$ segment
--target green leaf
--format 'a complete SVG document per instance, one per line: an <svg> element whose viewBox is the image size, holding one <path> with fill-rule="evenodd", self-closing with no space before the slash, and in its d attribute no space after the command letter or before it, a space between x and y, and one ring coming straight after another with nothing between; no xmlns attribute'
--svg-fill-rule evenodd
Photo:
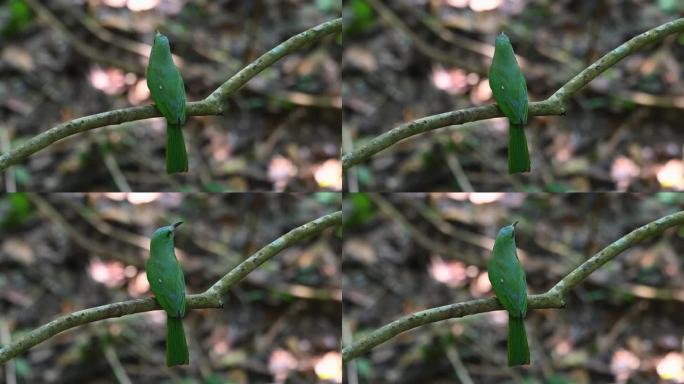
<svg viewBox="0 0 684 384"><path fill-rule="evenodd" d="M0 27L0 35L7 37L11 36L19 32L26 27L33 21L33 17L28 6L24 2L23 0L10 0L6 6L9 10L9 18L4 20L0 19L1 26ZM1 15L5 12L0 12Z"/></svg>
<svg viewBox="0 0 684 384"><path fill-rule="evenodd" d="M267 294L264 290L260 289L256 289L254 290L250 290L245 293L245 298L247 302L257 302L262 301L266 298Z"/></svg>
<svg viewBox="0 0 684 384"><path fill-rule="evenodd" d="M341 10L342 8L342 2L339 0L316 0L316 6L321 10L325 12L336 11Z"/></svg>
<svg viewBox="0 0 684 384"><path fill-rule="evenodd" d="M366 358L357 358L355 361L358 374L362 377L367 378L371 375L373 370L373 366L371 362Z"/></svg>
<svg viewBox="0 0 684 384"><path fill-rule="evenodd" d="M572 379L566 376L559 374L554 374L554 375L550 377L548 383L551 384L574 384L577 382Z"/></svg>
<svg viewBox="0 0 684 384"><path fill-rule="evenodd" d="M315 199L319 202L325 205L335 206L339 206L341 204L342 200L341 194L333 192L319 192L315 194Z"/></svg>
<svg viewBox="0 0 684 384"><path fill-rule="evenodd" d="M230 191L228 187L223 184L215 182L212 182L204 185L204 189L206 192L215 193L229 192Z"/></svg>
<svg viewBox="0 0 684 384"><path fill-rule="evenodd" d="M682 0L658 0L658 5L664 12L673 13L684 10L684 4L680 1Z"/></svg>
<svg viewBox="0 0 684 384"><path fill-rule="evenodd" d="M569 190L568 186L563 183L559 182L553 182L555 183L551 183L546 186L546 190L549 192L558 193L564 193L569 191Z"/></svg>
<svg viewBox="0 0 684 384"><path fill-rule="evenodd" d="M203 381L204 384L232 384L235 382L232 380L230 380L219 375L215 373L205 377Z"/></svg>
<svg viewBox="0 0 684 384"><path fill-rule="evenodd" d="M345 203L346 205L343 209L345 213L344 222L344 227L347 228L359 225L367 221L373 217L374 211L374 207L369 197L364 193L352 193Z"/></svg>
<svg viewBox="0 0 684 384"><path fill-rule="evenodd" d="M17 184L21 185L25 185L29 183L31 180L31 175L27 168L23 166L15 166L14 169L14 173Z"/></svg>
<svg viewBox="0 0 684 384"><path fill-rule="evenodd" d="M684 205L684 194L677 192L660 192L656 194L657 199L661 202L668 205Z"/></svg>
<svg viewBox="0 0 684 384"><path fill-rule="evenodd" d="M345 7L343 17L345 25L343 29L344 38L346 39L351 35L357 34L362 32L370 26L374 24L375 18L372 8L363 0L350 0L348 6Z"/></svg>
<svg viewBox="0 0 684 384"><path fill-rule="evenodd" d="M32 212L32 207L28 199L24 193L15 193L6 195L9 197L5 200L0 200L0 225L4 228L18 226L28 218L29 218Z"/></svg>
<svg viewBox="0 0 684 384"><path fill-rule="evenodd" d="M14 361L15 367L15 371L17 376L23 378L28 378L31 372L31 369L29 364L26 359L22 358L16 358ZM10 360L10 364L12 363Z"/></svg>
<svg viewBox="0 0 684 384"><path fill-rule="evenodd" d="M356 174L357 179L358 177L359 184L365 186L369 185L373 183L373 174L369 168L369 167L364 165L360 165L355 168Z"/></svg>

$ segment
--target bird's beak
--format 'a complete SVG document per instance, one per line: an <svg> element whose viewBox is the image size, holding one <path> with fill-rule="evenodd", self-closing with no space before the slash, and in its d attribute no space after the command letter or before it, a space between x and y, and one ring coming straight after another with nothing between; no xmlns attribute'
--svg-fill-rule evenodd
<svg viewBox="0 0 684 384"><path fill-rule="evenodd" d="M178 221L180 222L177 222L171 225L174 227L174 230L182 224L183 224L183 221Z"/></svg>
<svg viewBox="0 0 684 384"><path fill-rule="evenodd" d="M518 223L520 221L516 220L511 224L515 229L515 227Z"/></svg>

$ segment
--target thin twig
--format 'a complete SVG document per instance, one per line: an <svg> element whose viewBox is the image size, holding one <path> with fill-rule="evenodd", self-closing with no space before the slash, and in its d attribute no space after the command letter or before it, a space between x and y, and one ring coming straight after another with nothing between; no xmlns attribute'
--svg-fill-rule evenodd
<svg viewBox="0 0 684 384"><path fill-rule="evenodd" d="M114 251L92 238L85 235L82 231L77 228L66 218L46 199L41 194L33 193L27 193L26 196L37 209L39 213L62 228L78 245L90 252L97 255L104 255L113 260L117 260L127 264L142 268L144 263L138 258L129 254L128 252Z"/></svg>
<svg viewBox="0 0 684 384"><path fill-rule="evenodd" d="M392 9L384 4L379 0L366 0L371 6L385 21L408 37L419 51L425 55L435 60L443 63L457 66L466 69L471 72L483 72L481 68L476 67L474 63L470 63L461 59L461 55L450 52L443 51L434 47L434 45L420 37L413 29L403 22L400 16L395 13Z"/></svg>
<svg viewBox="0 0 684 384"><path fill-rule="evenodd" d="M358 175L356 170L352 169L347 172L346 177L348 188L348 192L354 193L359 191L359 180ZM342 128L342 147L344 151L351 151L353 148L353 138L352 140L350 129Z"/></svg>
<svg viewBox="0 0 684 384"><path fill-rule="evenodd" d="M567 294L600 267L627 249L647 239L662 233L668 228L679 225L684 225L684 211L679 211L642 226L612 243L594 255L568 274L544 294L528 296L528 309L542 309L561 308L565 307ZM349 362L362 355L379 345L401 333L420 326L444 320L503 309L495 296L442 306L421 311L405 316L379 328L342 349L343 362Z"/></svg>
<svg viewBox="0 0 684 384"><path fill-rule="evenodd" d="M445 345L446 353L448 359L452 365L457 376L462 384L474 384L474 383L468 371L459 355L458 350L455 346L451 345Z"/></svg>
<svg viewBox="0 0 684 384"><path fill-rule="evenodd" d="M91 45L79 39L75 33L61 22L59 18L38 0L25 0L25 2L37 15L66 38L74 48L79 53L86 57L99 62L103 62L122 69L128 72L141 73L143 68L139 63L135 62L121 60L117 57L113 56L95 48Z"/></svg>
<svg viewBox="0 0 684 384"><path fill-rule="evenodd" d="M108 150L104 139L97 137L96 140L104 161L105 165L109 172L119 192L131 192L132 190L126 179L126 178L118 164L115 157L112 155L111 151Z"/></svg>
<svg viewBox="0 0 684 384"><path fill-rule="evenodd" d="M113 239L143 250L149 251L149 238L145 236L113 226L108 222L104 220L91 208L76 202L69 194L65 196L59 196L58 199L50 199L64 205L66 205L75 212L96 231L108 238ZM82 228L79 232L84 232Z"/></svg>
<svg viewBox="0 0 684 384"><path fill-rule="evenodd" d="M562 115L566 113L568 101L576 93L595 78L622 59L648 45L659 41L671 34L684 31L684 17L664 24L638 35L614 49L582 71L562 86L552 95L544 101L529 103L529 116ZM343 169L348 169L365 161L379 152L406 138L440 128L504 116L495 104L458 110L425 117L400 125L372 139L363 145L342 155Z"/></svg>
<svg viewBox="0 0 684 384"><path fill-rule="evenodd" d="M317 234L326 228L339 225L342 221L342 212L338 211L321 217L296 228L281 236L255 253L231 270L211 287L201 294L187 296L186 305L188 309L211 308L221 308L223 304L223 296L237 283L252 271L287 247ZM161 309L153 297L103 305L75 312L62 316L29 332L9 345L0 348L0 365L28 350L32 347L66 330L89 323L105 319Z"/></svg>
<svg viewBox="0 0 684 384"><path fill-rule="evenodd" d="M6 345L10 344L11 340L11 333L7 321L4 317L0 317L0 342L2 345ZM6 364L5 373L5 382L8 384L15 384L17 383L15 366L14 363Z"/></svg>
<svg viewBox="0 0 684 384"><path fill-rule="evenodd" d="M474 189L467 176L456 155L452 152L450 150L447 145L442 145L441 147L443 155L446 157L447 164L458 184L460 189L465 192L474 192Z"/></svg>
<svg viewBox="0 0 684 384"><path fill-rule="evenodd" d="M400 224L419 245L428 250L435 253L448 256L455 259L464 261L470 264L480 266L484 266L483 260L478 259L473 257L468 254L452 248L444 244L440 243L434 241L412 223L400 210L387 200L381 194L373 193L368 195L372 202L377 205L381 212L391 219L394 222Z"/></svg>
<svg viewBox="0 0 684 384"><path fill-rule="evenodd" d="M109 46L115 46L132 53L145 57L149 57L151 45L134 40L122 35L113 33L109 30L103 27L101 24L88 14L84 12L78 7L73 7L67 6L60 9L66 12L78 22L94 36L104 42Z"/></svg>
<svg viewBox="0 0 684 384"><path fill-rule="evenodd" d="M237 91L256 75L287 55L330 34L340 32L342 25L342 19L338 18L318 25L294 36L265 53L231 77L203 100L194 102L187 102L186 111L187 116L208 115L216 115L223 112L227 98ZM0 157L0 171L20 162L35 153L59 140L75 134L102 127L162 116L155 106L149 105L120 109L83 117L59 124L52 128L33 137L12 150L4 153Z"/></svg>
<svg viewBox="0 0 684 384"><path fill-rule="evenodd" d="M112 369L117 380L119 384L132 384L132 383L121 362L117 355L115 350L111 344L107 343L104 347L104 353L107 361Z"/></svg>
<svg viewBox="0 0 684 384"><path fill-rule="evenodd" d="M359 380L358 376L358 372L356 362L352 361L346 365L346 381L350 384L358 384ZM348 320L344 317L342 317L342 344L351 344L352 340L352 331Z"/></svg>
<svg viewBox="0 0 684 384"><path fill-rule="evenodd" d="M11 141L10 137L9 128L3 125L4 126L0 126L0 151L5 152L9 151L11 147ZM14 174L14 170L8 169L5 172L5 192L11 193L12 192L16 192L16 179Z"/></svg>

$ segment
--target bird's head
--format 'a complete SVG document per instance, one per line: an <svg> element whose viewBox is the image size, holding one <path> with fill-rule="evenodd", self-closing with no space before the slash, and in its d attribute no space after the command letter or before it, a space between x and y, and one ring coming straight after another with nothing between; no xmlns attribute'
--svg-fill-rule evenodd
<svg viewBox="0 0 684 384"><path fill-rule="evenodd" d="M163 44L168 46L169 45L169 41L167 37L163 34L158 31L160 30L156 30L154 41L154 44Z"/></svg>
<svg viewBox="0 0 684 384"><path fill-rule="evenodd" d="M507 35L503 32L501 32L496 38L495 44L497 45L504 44L510 44L510 41Z"/></svg>
<svg viewBox="0 0 684 384"><path fill-rule="evenodd" d="M518 223L517 219L510 225L501 228L497 237L514 237L515 235L515 227Z"/></svg>
<svg viewBox="0 0 684 384"><path fill-rule="evenodd" d="M183 220L170 225L158 228L153 234L153 238L157 238L172 237L176 228L182 224L183 224Z"/></svg>

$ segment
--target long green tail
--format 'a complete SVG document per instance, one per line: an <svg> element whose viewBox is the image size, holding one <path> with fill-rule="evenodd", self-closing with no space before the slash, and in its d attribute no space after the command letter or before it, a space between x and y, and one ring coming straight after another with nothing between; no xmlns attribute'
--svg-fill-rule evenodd
<svg viewBox="0 0 684 384"><path fill-rule="evenodd" d="M509 169L509 174L511 174L530 171L530 161L527 143L524 130L524 126L521 124L510 124L509 129L508 165Z"/></svg>
<svg viewBox="0 0 684 384"><path fill-rule="evenodd" d="M167 338L166 342L167 358L167 366L181 365L189 363L189 356L182 320L183 318L167 316Z"/></svg>
<svg viewBox="0 0 684 384"><path fill-rule="evenodd" d="M524 319L520 317L514 317L509 315L508 353L508 365L511 366L529 364L530 358L526 332L524 324Z"/></svg>
<svg viewBox="0 0 684 384"><path fill-rule="evenodd" d="M188 168L188 159L183 135L182 126L180 125L171 124L167 122L167 138L166 159L167 173L171 174L181 172L187 172Z"/></svg>

